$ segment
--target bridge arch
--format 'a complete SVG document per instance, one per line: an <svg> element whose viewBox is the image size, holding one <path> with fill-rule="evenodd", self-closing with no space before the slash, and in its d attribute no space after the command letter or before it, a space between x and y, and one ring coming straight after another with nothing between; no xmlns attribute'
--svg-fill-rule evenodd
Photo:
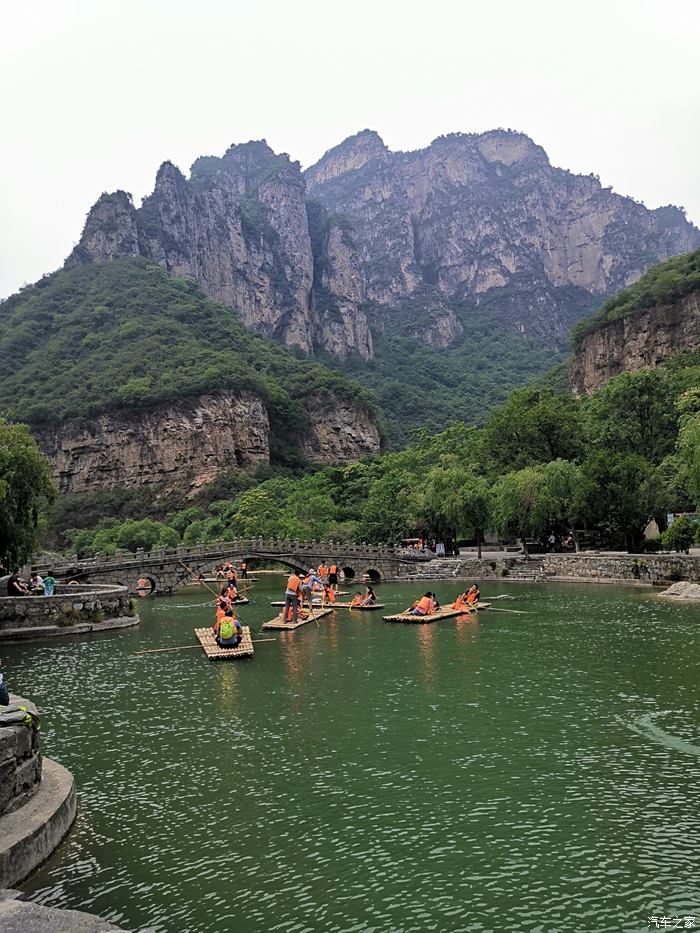
<svg viewBox="0 0 700 933"><path fill-rule="evenodd" d="M380 571L374 568L369 568L366 570L366 574L369 579L369 582L373 584L378 584L382 582L382 577Z"/></svg>
<svg viewBox="0 0 700 933"><path fill-rule="evenodd" d="M355 580L356 572L354 568L350 566L342 568L344 576L345 581L348 582Z"/></svg>

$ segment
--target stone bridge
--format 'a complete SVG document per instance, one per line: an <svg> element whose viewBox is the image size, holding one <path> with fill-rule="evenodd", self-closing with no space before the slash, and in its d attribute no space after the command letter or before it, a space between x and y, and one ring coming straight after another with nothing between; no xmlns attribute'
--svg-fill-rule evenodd
<svg viewBox="0 0 700 933"><path fill-rule="evenodd" d="M34 567L41 573L51 569L57 578L92 583L116 583L126 586L134 593L139 578L149 580L153 593L171 593L193 581L192 573L210 576L214 566L231 559L237 566L244 560L254 567L276 563L295 570L307 571L309 567L317 567L324 561L328 564L335 564L343 570L347 582L360 580L365 575L374 582L397 580L415 573L417 566L433 558L431 552L414 552L406 548L321 542L301 542L255 538L188 547L180 546L173 550L157 549L149 553L140 550L133 554L121 554L110 558L97 556L88 560L70 559L49 564L42 563Z"/></svg>

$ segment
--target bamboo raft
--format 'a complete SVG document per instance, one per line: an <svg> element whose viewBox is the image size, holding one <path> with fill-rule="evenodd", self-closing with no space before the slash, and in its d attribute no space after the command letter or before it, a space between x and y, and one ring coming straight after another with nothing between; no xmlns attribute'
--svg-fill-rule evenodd
<svg viewBox="0 0 700 933"><path fill-rule="evenodd" d="M194 631L209 661L218 660L231 660L246 657L251 657L255 654L249 627L243 626L243 639L237 648L222 648L218 646L211 628L198 628Z"/></svg>
<svg viewBox="0 0 700 933"><path fill-rule="evenodd" d="M385 622L398 622L408 624L426 624L457 616L470 614L470 610L458 609L454 609L450 607L444 607L429 615L413 615L408 612L404 612L383 617ZM490 604L479 602L476 609L485 609L489 608Z"/></svg>
<svg viewBox="0 0 700 933"><path fill-rule="evenodd" d="M357 606L350 603L335 603L330 607L334 609L346 609L360 611L368 611L384 609L386 604L379 603Z"/></svg>
<svg viewBox="0 0 700 933"><path fill-rule="evenodd" d="M314 609L314 614L308 613L304 618L299 614L297 623L287 622L283 621L281 613L273 619L265 623L261 626L262 630L294 630L310 622L314 621L314 618L319 619L331 613L332 609L326 608L324 609Z"/></svg>

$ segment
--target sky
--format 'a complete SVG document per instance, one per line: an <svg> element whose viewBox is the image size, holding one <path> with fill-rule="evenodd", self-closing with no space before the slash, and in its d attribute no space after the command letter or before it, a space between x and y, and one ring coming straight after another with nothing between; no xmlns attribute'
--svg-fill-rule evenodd
<svg viewBox="0 0 700 933"><path fill-rule="evenodd" d="M33 0L29 3L0 2L0 298L58 268L79 238L87 211L103 191L130 190L137 205L152 189L158 166L168 158L186 172L197 155L221 155L230 144L262 138L307 166L345 138L366 127L376 130L392 150L420 149L445 132L477 132L500 126L524 131L546 150L552 163L579 173L598 173L603 184L654 207L670 203L686 207L690 219L700 226L700 78L696 67L700 30L700 4L695 0L592 0L583 3L548 0L323 0Z"/></svg>

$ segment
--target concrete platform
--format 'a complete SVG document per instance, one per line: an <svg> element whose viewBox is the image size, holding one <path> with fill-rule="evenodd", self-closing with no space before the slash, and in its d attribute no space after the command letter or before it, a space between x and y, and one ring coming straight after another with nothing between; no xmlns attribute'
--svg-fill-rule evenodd
<svg viewBox="0 0 700 933"><path fill-rule="evenodd" d="M52 854L72 825L76 812L76 796L73 775L59 763L48 758L43 758L43 776L39 790L19 809L0 817L0 888L10 888L25 878ZM4 924L0 921L0 929L7 930ZM26 931L33 928L25 926Z"/></svg>
<svg viewBox="0 0 700 933"><path fill-rule="evenodd" d="M102 632L122 628L136 626L140 621L139 615L110 619L99 622L84 622L67 626L55 625L41 625L5 628L0 630L0 641L17 641L31 639L41 639L49 637L79 635Z"/></svg>
<svg viewBox="0 0 700 933"><path fill-rule="evenodd" d="M94 915L72 910L65 910L45 907L15 899L0 900L0 929L5 933L110 933L110 931L123 931L123 928L115 926Z"/></svg>

